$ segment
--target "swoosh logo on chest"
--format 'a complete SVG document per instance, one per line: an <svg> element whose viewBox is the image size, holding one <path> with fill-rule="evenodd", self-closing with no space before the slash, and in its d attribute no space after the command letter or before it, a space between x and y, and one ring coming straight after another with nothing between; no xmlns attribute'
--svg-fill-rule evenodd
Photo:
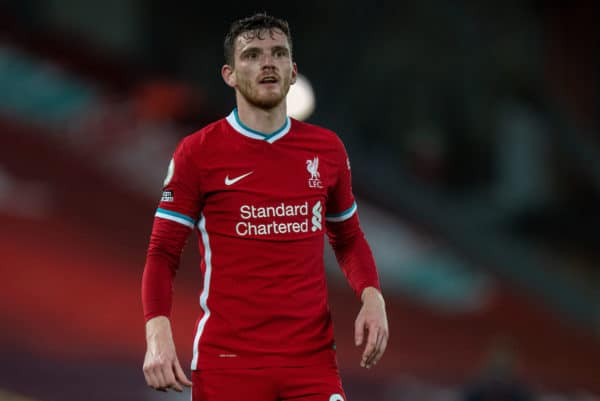
<svg viewBox="0 0 600 401"><path fill-rule="evenodd" d="M252 174L254 172L252 171L249 172L244 174L230 179L228 175L225 178L225 185L229 186L234 184Z"/></svg>

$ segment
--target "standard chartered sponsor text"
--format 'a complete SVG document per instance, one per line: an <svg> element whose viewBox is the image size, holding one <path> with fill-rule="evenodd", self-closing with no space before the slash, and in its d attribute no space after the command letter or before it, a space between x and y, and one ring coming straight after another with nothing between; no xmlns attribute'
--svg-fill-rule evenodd
<svg viewBox="0 0 600 401"><path fill-rule="evenodd" d="M296 204L287 204L283 202L277 204L257 207L253 205L242 205L240 208L240 217L242 220L237 223L235 227L237 235L242 236L255 236L274 235L294 233L305 233L309 232L309 208L308 202ZM283 222L272 218L281 218L300 217L300 219L293 219L296 221L287 221ZM265 222L253 220L261 220L263 219L273 219L270 221Z"/></svg>
<svg viewBox="0 0 600 401"><path fill-rule="evenodd" d="M301 204L291 205L287 205L283 202L279 203L279 204L272 206L255 207L254 205L244 205L240 207L240 216L242 219L275 217L294 216L308 216L308 201Z"/></svg>
<svg viewBox="0 0 600 401"><path fill-rule="evenodd" d="M263 224L256 224L245 221L238 222L236 225L236 231L239 236L255 235L253 236L260 235L282 234L291 233L301 233L308 232L308 218L301 222L295 222L279 223L275 221Z"/></svg>

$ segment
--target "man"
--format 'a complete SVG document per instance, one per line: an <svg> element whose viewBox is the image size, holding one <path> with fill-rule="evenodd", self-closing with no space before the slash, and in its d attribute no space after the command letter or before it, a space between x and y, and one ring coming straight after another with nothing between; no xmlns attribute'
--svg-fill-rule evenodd
<svg viewBox="0 0 600 401"><path fill-rule="evenodd" d="M225 64L221 71L224 82L235 90L237 107L226 117L183 139L176 149L164 183L163 195L155 216L142 283L142 297L146 322L147 350L144 363L144 373L148 385L158 390L180 390L193 384L192 401L215 401L251 400L346 401L336 362L332 322L328 308L323 253L325 230L347 280L363 303L355 323L355 341L357 345L365 344L361 365L369 369L379 361L387 345L388 329L385 307L372 254L360 227L351 186L350 164L342 141L331 131L287 117L285 98L297 75L297 66L292 60L292 40L287 22L264 14L257 14L233 23L225 40ZM169 321L173 279L186 238L192 229L198 229L203 283L200 298L201 312L196 325L192 361L192 383L186 376L178 362Z"/></svg>

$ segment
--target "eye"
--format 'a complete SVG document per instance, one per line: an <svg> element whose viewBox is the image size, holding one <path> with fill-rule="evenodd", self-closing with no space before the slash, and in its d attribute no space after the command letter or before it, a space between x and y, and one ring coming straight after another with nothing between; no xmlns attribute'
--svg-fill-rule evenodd
<svg viewBox="0 0 600 401"><path fill-rule="evenodd" d="M287 50L283 49L277 49L276 51L275 49L274 56L277 58L281 58L286 57L288 53Z"/></svg>
<svg viewBox="0 0 600 401"><path fill-rule="evenodd" d="M243 58L250 60L254 60L258 58L259 55L257 51L247 51L243 56Z"/></svg>

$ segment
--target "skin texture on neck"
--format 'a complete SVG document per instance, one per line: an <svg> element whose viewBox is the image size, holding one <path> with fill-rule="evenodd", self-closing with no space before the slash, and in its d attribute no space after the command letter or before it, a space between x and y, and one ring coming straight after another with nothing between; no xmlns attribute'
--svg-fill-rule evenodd
<svg viewBox="0 0 600 401"><path fill-rule="evenodd" d="M275 107L271 109L264 109L253 105L247 102L245 98L238 92L236 92L236 99L238 111L238 116L241 122L246 126L252 129L265 134L270 134L280 129L285 123L287 115L287 107L285 98Z"/></svg>

